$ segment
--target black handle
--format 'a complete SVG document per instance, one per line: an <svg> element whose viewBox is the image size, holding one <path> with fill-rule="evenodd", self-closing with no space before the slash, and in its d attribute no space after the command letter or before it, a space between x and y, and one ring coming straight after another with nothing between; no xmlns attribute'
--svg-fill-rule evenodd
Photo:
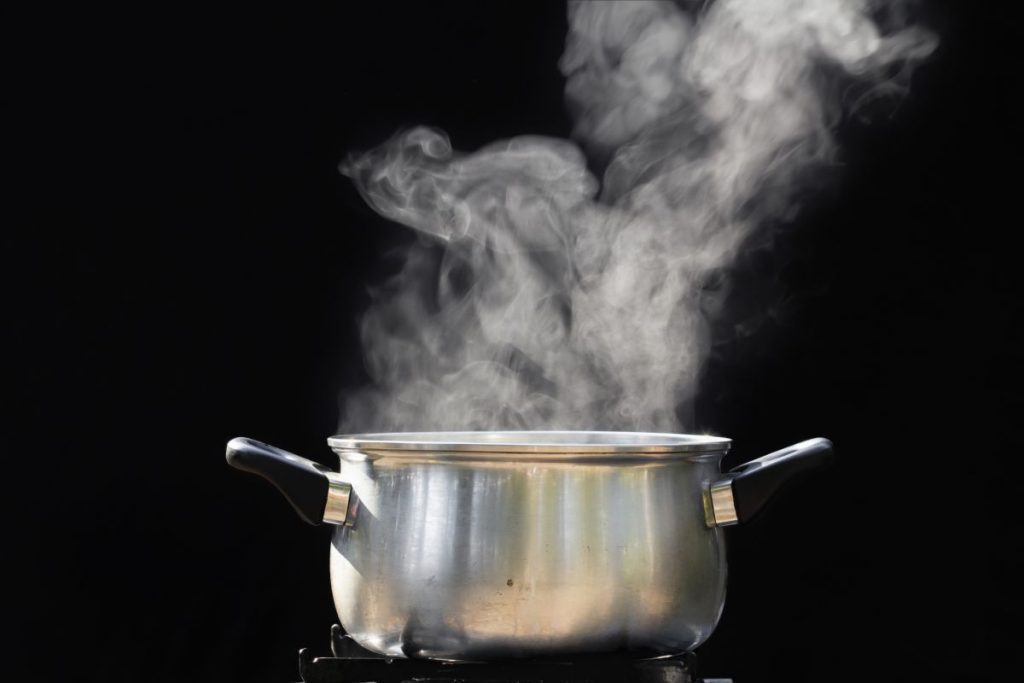
<svg viewBox="0 0 1024 683"><path fill-rule="evenodd" d="M777 491L801 475L830 463L833 458L832 442L824 438L813 438L774 452L743 464L729 471L735 475L731 479L733 502L738 523L747 522L758 514Z"/></svg>
<svg viewBox="0 0 1024 683"><path fill-rule="evenodd" d="M226 458L228 464L240 470L257 474L270 482L282 493L303 520L310 524L317 525L323 520L328 493L329 483L325 473L331 470L322 465L270 445L249 438L239 437L231 440L227 445Z"/></svg>

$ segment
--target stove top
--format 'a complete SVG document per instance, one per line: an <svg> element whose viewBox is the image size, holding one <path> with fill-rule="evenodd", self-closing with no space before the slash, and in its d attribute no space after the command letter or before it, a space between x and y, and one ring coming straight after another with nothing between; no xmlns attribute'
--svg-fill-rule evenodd
<svg viewBox="0 0 1024 683"><path fill-rule="evenodd" d="M533 683L551 682L596 683L628 681L632 683L731 683L730 679L699 679L696 673L696 657L691 653L676 657L653 660L636 660L614 655L558 660L538 660L480 663L460 663L388 658L362 648L336 624L331 633L332 657L316 657L306 648L299 651L299 669L303 683L408 683L504 682Z"/></svg>

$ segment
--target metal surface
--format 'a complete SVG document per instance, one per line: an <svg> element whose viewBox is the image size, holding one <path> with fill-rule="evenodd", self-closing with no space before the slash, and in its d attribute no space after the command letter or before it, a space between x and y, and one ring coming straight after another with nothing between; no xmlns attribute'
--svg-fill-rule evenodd
<svg viewBox="0 0 1024 683"><path fill-rule="evenodd" d="M322 522L338 525L352 525L353 521L350 517L349 506L352 501L352 486L342 478L340 474L328 471L325 475L328 481L328 492Z"/></svg>
<svg viewBox="0 0 1024 683"><path fill-rule="evenodd" d="M394 457L407 453L414 458L428 452L447 459L467 458L480 459L508 459L512 457L535 456L549 460L629 457L634 455L672 457L682 457L702 453L720 453L726 451L731 443L730 439L715 436L627 432L575 431L513 432L417 432L337 435L329 438L328 443L336 452L357 451L371 457L379 453Z"/></svg>
<svg viewBox="0 0 1024 683"><path fill-rule="evenodd" d="M735 505L731 478L711 484L708 494L710 502L710 514L707 520L708 526L727 526L737 524L739 520Z"/></svg>
<svg viewBox="0 0 1024 683"><path fill-rule="evenodd" d="M676 442L639 434L636 445L628 445L629 434L604 442L591 431L592 442L573 441L565 432L560 443L550 444L551 434L516 435L516 442L500 436L486 443L532 457L490 459L494 451L444 450L436 434L425 452L372 452L341 449L340 480L350 483L359 500L358 519L353 526L337 526L333 536L330 568L335 605L345 630L362 646L387 656L466 660L629 651L633 656L662 656L691 651L712 633L723 607L726 572L722 530L706 526L702 500L711 484L720 479L719 460L729 443L726 439L704 442L705 437L681 438ZM596 447L598 455L632 455L612 460L563 458ZM716 450L681 451L690 457L663 458L669 449L685 446ZM407 448L420 435L403 435L407 441L393 440ZM643 456L637 448L656 449Z"/></svg>
<svg viewBox="0 0 1024 683"><path fill-rule="evenodd" d="M726 567L721 526L752 520L776 492L795 477L828 463L834 455L830 440L811 438L721 473L718 466L731 441L720 437L622 432L422 432L331 437L330 442L341 458L340 472L254 439L239 437L228 442L225 457L229 465L260 476L275 485L306 523L334 523L330 570L336 610L355 643L385 657L475 661L623 654L636 659L672 656L691 651L712 634L724 604Z"/></svg>

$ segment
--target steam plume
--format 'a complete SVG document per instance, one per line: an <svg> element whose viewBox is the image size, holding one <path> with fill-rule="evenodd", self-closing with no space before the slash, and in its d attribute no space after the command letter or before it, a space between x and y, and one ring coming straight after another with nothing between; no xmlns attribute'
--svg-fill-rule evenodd
<svg viewBox="0 0 1024 683"><path fill-rule="evenodd" d="M574 428L681 430L677 407L692 399L709 340L701 292L709 277L729 264L756 226L790 212L801 175L833 155L832 128L838 113L830 85L839 73L891 89L905 84L909 66L934 50L932 34L908 25L894 2L877 5L857 0L724 0L692 10L669 2L583 2L569 4L569 34L561 63L577 143L528 135L494 143L470 154L456 152L443 132L422 127L400 133L381 146L341 164L370 205L382 215L420 231L425 238L407 251L401 271L378 291L360 329L371 385L346 399L342 424L344 431L437 429ZM583 151L605 169L601 183L589 172Z"/></svg>

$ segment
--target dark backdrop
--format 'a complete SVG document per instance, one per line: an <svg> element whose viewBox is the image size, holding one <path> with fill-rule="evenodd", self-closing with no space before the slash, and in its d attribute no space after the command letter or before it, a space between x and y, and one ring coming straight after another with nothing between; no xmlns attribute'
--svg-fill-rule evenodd
<svg viewBox="0 0 1024 683"><path fill-rule="evenodd" d="M303 526L270 487L224 466L223 443L238 434L254 436L331 463L323 440L336 426L338 393L361 379L354 319L367 302L366 288L387 273L385 253L410 237L372 214L335 168L347 150L377 143L399 126L423 122L445 128L462 150L517 133L568 135L557 66L566 24L562 4L368 4L325 11L287 5L270 10L48 8L42 15L11 17L11 78L4 93L16 176L6 185L14 211L3 236L10 429L3 430L9 566L16 570L6 614L10 663L50 680L297 680L296 650L305 645L325 654L333 615L327 570L328 530ZM735 336L731 319L721 323L698 407L698 427L735 437L730 465L811 435L830 436L842 457L835 469L794 491L757 524L730 531L730 596L720 628L699 653L705 673L745 681L988 680L1013 660L1022 554L1009 514L1022 490L1009 469L1020 456L1019 417L1006 408L1019 362L1020 270L1012 239L1018 230L1020 134L1009 102L1021 85L1014 52L1022 37L1016 25L974 3L932 3L927 14L943 35L940 51L915 77L912 94L888 121L842 123L843 160L830 190L740 260L732 277L731 311L773 310L750 335Z"/></svg>

